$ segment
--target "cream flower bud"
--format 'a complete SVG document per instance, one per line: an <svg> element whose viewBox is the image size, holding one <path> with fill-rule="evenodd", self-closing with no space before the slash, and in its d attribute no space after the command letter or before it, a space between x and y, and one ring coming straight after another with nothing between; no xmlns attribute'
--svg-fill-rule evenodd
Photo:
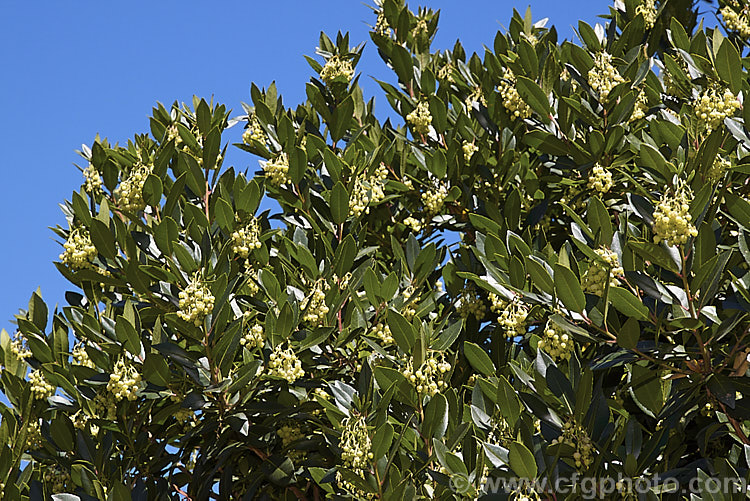
<svg viewBox="0 0 750 501"><path fill-rule="evenodd" d="M422 193L421 198L426 214L431 217L438 214L441 210L448 195L448 189L443 183L437 183L434 187Z"/></svg>
<svg viewBox="0 0 750 501"><path fill-rule="evenodd" d="M342 59L337 56L332 56L326 63L320 73L321 80L328 85L334 82L338 77L343 77L347 84L351 81L354 75L354 70L351 61L347 59Z"/></svg>
<svg viewBox="0 0 750 501"><path fill-rule="evenodd" d="M612 188L613 184L612 174L608 169L597 163L592 168L588 180L588 187L597 191L601 194L607 193Z"/></svg>
<svg viewBox="0 0 750 501"><path fill-rule="evenodd" d="M642 15L644 19L645 23L645 29L651 29L655 25L657 14L657 9L655 5L655 0L642 0L642 2L636 7L635 11L636 15Z"/></svg>
<svg viewBox="0 0 750 501"><path fill-rule="evenodd" d="M231 236L232 240L232 252L246 259L252 250L261 248L262 244L260 240L260 227L256 218L252 218L247 224L233 232Z"/></svg>
<svg viewBox="0 0 750 501"><path fill-rule="evenodd" d="M93 195L101 191L102 179L97 169L93 164L89 164L83 171L83 175L85 180L83 187L86 192Z"/></svg>
<svg viewBox="0 0 750 501"><path fill-rule="evenodd" d="M40 370L34 370L29 375L29 381L31 385L31 392L35 400L44 400L53 395L55 390L55 387L49 384Z"/></svg>
<svg viewBox="0 0 750 501"><path fill-rule="evenodd" d="M193 323L196 326L200 326L204 319L212 312L215 299L208 286L203 283L195 276L191 282L184 290L179 292L179 306L180 310L176 314L187 322Z"/></svg>
<svg viewBox="0 0 750 501"><path fill-rule="evenodd" d="M290 346L285 351L280 345L275 348L273 353L269 357L268 369L271 376L287 380L290 385L305 374L301 367L301 363Z"/></svg>
<svg viewBox="0 0 750 501"><path fill-rule="evenodd" d="M240 339L240 344L244 346L249 349L258 348L262 348L264 344L265 339L263 326L259 324L254 324Z"/></svg>
<svg viewBox="0 0 750 501"><path fill-rule="evenodd" d="M242 139L244 143L249 144L253 141L264 143L267 141L267 137L256 115L253 114L249 116L248 125L244 132L243 131Z"/></svg>
<svg viewBox="0 0 750 501"><path fill-rule="evenodd" d="M655 244L663 241L670 245L676 245L685 244L689 238L697 236L697 230L691 222L692 217L689 213L689 204L692 200L692 192L681 180L676 186L673 192L666 192L661 198L653 214L654 221L653 230Z"/></svg>
<svg viewBox="0 0 750 501"><path fill-rule="evenodd" d="M750 23L748 20L748 16L747 7L744 7L741 12L737 13L732 6L726 5L720 9L721 15L728 30L734 31L740 34L740 36L746 39L750 37Z"/></svg>
<svg viewBox="0 0 750 501"><path fill-rule="evenodd" d="M83 366L94 369L95 365L89 356L85 348L85 344L81 343L77 343L72 352L73 361L73 365Z"/></svg>
<svg viewBox="0 0 750 501"><path fill-rule="evenodd" d="M371 205L375 205L385 198L385 185L388 174L388 170L386 166L381 163L370 176L358 178L355 181L352 193L349 200L349 214L354 217L359 217L362 213L369 214Z"/></svg>
<svg viewBox="0 0 750 501"><path fill-rule="evenodd" d="M126 363L124 359L120 358L117 362L111 375L106 389L114 396L115 401L126 400L132 401L137 399L137 392L145 387L145 383L135 366Z"/></svg>
<svg viewBox="0 0 750 501"><path fill-rule="evenodd" d="M274 159L266 161L262 165L266 178L272 185L277 186L291 182L288 172L289 170L289 161L286 153L282 153Z"/></svg>
<svg viewBox="0 0 750 501"><path fill-rule="evenodd" d="M460 317L465 319L472 315L479 321L483 319L486 313L487 308L482 298L481 294L472 287L464 289L459 296L456 303L456 312Z"/></svg>
<svg viewBox="0 0 750 501"><path fill-rule="evenodd" d="M611 286L617 286L621 282L616 278L624 275L624 271L619 263L619 259L616 253L604 247L593 250L600 259L592 262L588 269L582 277L581 284L584 291L600 296L604 293L608 281Z"/></svg>
<svg viewBox="0 0 750 501"><path fill-rule="evenodd" d="M530 117L532 113L530 106L523 100L516 88L516 77L511 69L507 68L504 71L503 80L498 87L503 105L511 116L515 118L525 119Z"/></svg>
<svg viewBox="0 0 750 501"><path fill-rule="evenodd" d="M326 292L330 289L330 285L323 278L319 278L314 284L311 291L302 303L301 307L304 312L302 320L308 322L314 326L318 326L323 324L330 309L325 302Z"/></svg>
<svg viewBox="0 0 750 501"><path fill-rule="evenodd" d="M340 440L340 447L342 450L341 457L345 465L355 471L361 471L368 468L370 460L373 459L372 446L372 442L368 432L366 422L364 416L359 415L345 418L342 422L343 429Z"/></svg>
<svg viewBox="0 0 750 501"><path fill-rule="evenodd" d="M554 360L569 360L574 348L573 343L569 342L569 337L561 327L550 320L548 320L542 334L541 338L538 343L537 348L542 349L550 355Z"/></svg>
<svg viewBox="0 0 750 501"><path fill-rule="evenodd" d="M707 133L715 129L721 125L725 118L733 116L736 111L741 107L739 100L728 88L724 88L721 84L714 82L707 87L698 96L693 103L695 115L699 118L702 127L704 127Z"/></svg>
<svg viewBox="0 0 750 501"><path fill-rule="evenodd" d="M432 120L432 116L430 112L429 103L425 101L420 101L415 109L407 115L407 122L412 125L415 132L419 134L425 135L429 133Z"/></svg>
<svg viewBox="0 0 750 501"><path fill-rule="evenodd" d="M78 227L71 231L65 243L63 244L64 252L59 256L62 262L74 270L78 270L92 267L91 261L97 256L97 251L91 240L89 232L86 228Z"/></svg>
<svg viewBox="0 0 750 501"><path fill-rule="evenodd" d="M428 353L421 366L414 372L413 365L413 361L409 360L404 371L405 376L415 388L420 395L434 396L441 389L447 387L444 377L451 370L451 365L444 358L442 354L437 354L433 353Z"/></svg>
<svg viewBox="0 0 750 501"><path fill-rule="evenodd" d="M147 178L152 172L154 166L137 164L115 190L114 194L120 207L125 211L134 212L145 209L146 205L142 191Z"/></svg>
<svg viewBox="0 0 750 501"><path fill-rule="evenodd" d="M612 63L612 55L604 51L601 51L594 55L594 67L588 73L588 83L594 91L598 92L601 100L606 101L610 93L615 86L625 81L619 73Z"/></svg>

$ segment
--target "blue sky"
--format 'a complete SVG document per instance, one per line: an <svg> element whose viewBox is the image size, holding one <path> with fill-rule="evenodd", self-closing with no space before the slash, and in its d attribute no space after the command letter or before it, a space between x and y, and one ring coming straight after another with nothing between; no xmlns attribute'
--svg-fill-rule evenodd
<svg viewBox="0 0 750 501"><path fill-rule="evenodd" d="M0 173L3 191L0 201L0 318L0 327L12 332L11 320L19 308L25 308L31 293L39 286L47 303L64 305L64 292L73 287L60 277L52 263L61 252L48 227L65 223L58 205L81 185L81 175L72 163L83 164L75 152L83 143L91 145L96 133L123 144L136 133L148 132L148 117L155 102L190 101L193 95L214 99L241 113L240 101L248 101L251 81L262 87L275 80L287 107L295 105L304 98L305 83L312 73L302 55L314 55L320 30L334 36L338 30L349 31L352 45L368 40L368 24L374 24L374 16L364 3L350 0L254 2L250 1L200 2L196 1L62 2L5 0L0 18L0 61L4 76L0 80L1 109L0 116ZM435 48L448 49L460 38L467 52L481 51L484 44L491 46L496 32L508 24L513 7L523 12L529 4L494 0L427 0L409 5L422 5L442 10ZM534 21L548 16L562 37L570 38L579 18L592 24L609 9L606 1L581 0L576 2L541 0L531 2ZM376 95L376 113L388 107L369 75L388 80L389 73L370 43L359 66L366 98ZM257 169L257 161L236 149L227 155L227 162L239 168ZM238 127L228 132L227 139L237 143L242 130Z"/></svg>

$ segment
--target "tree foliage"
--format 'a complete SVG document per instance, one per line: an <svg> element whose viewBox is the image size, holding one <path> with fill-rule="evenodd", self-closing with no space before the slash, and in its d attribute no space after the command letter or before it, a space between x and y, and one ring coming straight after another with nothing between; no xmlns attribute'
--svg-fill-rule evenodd
<svg viewBox="0 0 750 501"><path fill-rule="evenodd" d="M273 84L262 90L253 84L245 115L234 119L225 107L196 98L191 105L156 106L147 133L120 147L99 138L82 151L84 184L63 206L69 227L54 228L63 245L58 270L78 289L65 294L68 304L50 314L38 292L18 317L15 335L1 334L2 390L10 405L0 405L0 482L8 499L356 499L477 498L490 479L522 477L548 483L498 495L552 500L572 476L655 480L645 499L680 498L680 493L663 494L660 479L748 478L750 455L749 313L750 145L742 96L747 95L747 11L734 4L719 4L720 28L698 25L696 6L677 1L625 0L610 8L605 26L578 25L579 44L558 40L556 29L516 13L483 54L431 49L439 12L409 9L396 0L376 4L371 39L395 79L378 81L393 112L385 122L374 114L374 100L364 100L356 67L364 46L351 47L348 35L321 36L305 103L287 109ZM238 147L263 160L254 175L222 164L228 147ZM221 135L232 125L244 125L243 143L229 146ZM600 489L595 496L633 498L633 492L606 493Z"/></svg>

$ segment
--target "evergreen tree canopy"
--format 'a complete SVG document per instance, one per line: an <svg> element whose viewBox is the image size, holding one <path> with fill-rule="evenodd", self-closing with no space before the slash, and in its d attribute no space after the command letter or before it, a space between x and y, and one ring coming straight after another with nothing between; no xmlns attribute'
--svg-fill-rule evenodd
<svg viewBox="0 0 750 501"><path fill-rule="evenodd" d="M583 495L609 499L682 499L689 485L696 499L734 499L731 494L702 494L704 480L748 480L750 456L750 273L749 109L742 105L748 91L750 16L747 5L721 1L715 10L721 25L710 29L699 23L697 7L688 1L618 0L597 27L578 24L579 43L559 40L555 28L514 11L507 32L499 32L483 54L467 54L459 42L450 50L432 49L439 13L429 9L410 10L401 0L384 0L374 7L372 44L352 46L347 34L320 38L304 103L288 109L273 85L253 88L243 116L233 117L226 107L197 98L190 104L154 107L149 131L120 146L99 138L82 151L84 184L63 206L68 226L54 229L63 246L57 268L76 288L66 294L67 304L51 313L38 292L17 318L17 332L0 339L1 388L10 405L0 405L0 479L4 499L110 500L245 499L575 499ZM358 84L361 51L377 49L390 72L379 83L396 119L380 120ZM261 160L258 172L223 165L227 149L238 147ZM231 126L244 127L243 144L228 145L221 135ZM534 482L497 490L497 482L521 478ZM602 481L589 489L575 478Z"/></svg>

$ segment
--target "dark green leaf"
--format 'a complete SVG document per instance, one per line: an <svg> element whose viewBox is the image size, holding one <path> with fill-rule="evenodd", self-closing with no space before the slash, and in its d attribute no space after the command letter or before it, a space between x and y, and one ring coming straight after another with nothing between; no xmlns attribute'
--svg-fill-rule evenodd
<svg viewBox="0 0 750 501"><path fill-rule="evenodd" d="M98 219L92 219L90 229L90 234L92 242L101 255L108 259L114 259L117 255L117 248L114 235L108 226Z"/></svg>
<svg viewBox="0 0 750 501"><path fill-rule="evenodd" d="M715 64L717 72L722 80L727 83L729 87L734 94L738 94L742 88L743 74L743 70L740 55L732 42L728 38L724 38L716 55Z"/></svg>
<svg viewBox="0 0 750 501"><path fill-rule="evenodd" d="M162 191L163 189L161 179L157 176L150 173L144 182L142 192L143 198L146 204L154 207L158 207L162 196Z"/></svg>
<svg viewBox="0 0 750 501"><path fill-rule="evenodd" d="M411 349L417 338L417 333L413 326L398 312L392 309L388 311L387 322L396 343L406 354L411 353Z"/></svg>
<svg viewBox="0 0 750 501"><path fill-rule="evenodd" d="M616 309L627 316L639 320L648 320L649 311L642 301L629 291L620 287L610 287L608 295L609 300Z"/></svg>
<svg viewBox="0 0 750 501"><path fill-rule="evenodd" d="M340 224L346 221L349 213L349 194L343 183L338 181L331 191L331 196L330 205L334 223Z"/></svg>
<svg viewBox="0 0 750 501"><path fill-rule="evenodd" d="M494 375L496 371L495 367L489 356L485 350L476 344L466 341L464 344L464 354L471 365L478 371L484 375L489 376Z"/></svg>
<svg viewBox="0 0 750 501"><path fill-rule="evenodd" d="M229 232L234 227L235 219L235 214L230 204L222 198L217 198L214 203L214 215L217 223L225 232Z"/></svg>
<svg viewBox="0 0 750 501"><path fill-rule="evenodd" d="M579 280L572 271L568 268L559 264L555 264L554 269L554 277L555 289L558 297L569 310L581 313L585 307L585 298Z"/></svg>
<svg viewBox="0 0 750 501"><path fill-rule="evenodd" d="M536 462L532 453L525 445L519 442L513 442L508 445L509 455L509 462L513 472L521 478L531 479L535 479L537 475L537 467Z"/></svg>
<svg viewBox="0 0 750 501"><path fill-rule="evenodd" d="M549 122L550 110L549 101L543 90L539 86L535 81L523 76L518 76L516 84L519 93L523 99L545 122Z"/></svg>

